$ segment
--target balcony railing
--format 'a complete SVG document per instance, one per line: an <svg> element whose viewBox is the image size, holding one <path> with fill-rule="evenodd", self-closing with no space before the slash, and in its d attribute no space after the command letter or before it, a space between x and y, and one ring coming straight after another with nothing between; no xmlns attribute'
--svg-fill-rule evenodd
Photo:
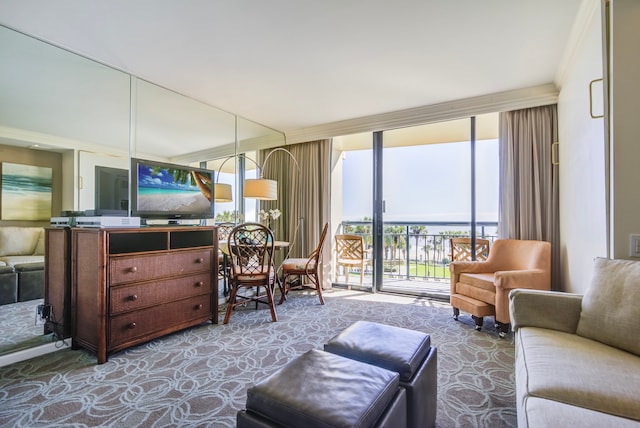
<svg viewBox="0 0 640 428"><path fill-rule="evenodd" d="M470 224L463 222L383 222L383 229L384 247L383 251L384 279L438 281L449 279L449 266L451 254L450 237L470 237ZM343 221L341 225L342 233L354 234L363 236L365 246L369 251L369 260L373 249L372 226L371 221ZM476 227L477 237L487 239L493 242L496 238L497 222L478 222ZM370 261L365 272L365 276L372 274L372 266Z"/></svg>

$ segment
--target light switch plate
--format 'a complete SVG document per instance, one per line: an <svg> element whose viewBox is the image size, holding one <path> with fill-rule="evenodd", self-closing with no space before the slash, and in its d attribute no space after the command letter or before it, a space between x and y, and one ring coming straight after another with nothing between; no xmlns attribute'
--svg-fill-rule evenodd
<svg viewBox="0 0 640 428"><path fill-rule="evenodd" d="M630 248L629 251L629 256L632 257L636 258L640 258L640 234L631 234L629 237Z"/></svg>

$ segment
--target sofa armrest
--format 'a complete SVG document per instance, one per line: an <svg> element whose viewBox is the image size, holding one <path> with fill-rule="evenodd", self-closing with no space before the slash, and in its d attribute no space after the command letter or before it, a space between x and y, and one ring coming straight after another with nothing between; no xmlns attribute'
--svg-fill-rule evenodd
<svg viewBox="0 0 640 428"><path fill-rule="evenodd" d="M582 295L560 292L524 289L513 289L509 295L509 306L513 330L523 327L535 327L551 329L574 334L576 331L581 311Z"/></svg>

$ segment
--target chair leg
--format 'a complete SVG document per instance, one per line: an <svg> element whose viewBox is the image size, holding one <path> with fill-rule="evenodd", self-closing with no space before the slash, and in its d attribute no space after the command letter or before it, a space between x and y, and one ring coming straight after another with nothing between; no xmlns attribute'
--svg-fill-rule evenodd
<svg viewBox="0 0 640 428"><path fill-rule="evenodd" d="M237 296L237 288L236 286L232 284L231 286L229 300L227 304L227 308L223 324L227 324L230 318L232 312L235 305L235 301Z"/></svg>
<svg viewBox="0 0 640 428"><path fill-rule="evenodd" d="M271 287L269 285L265 286L265 287L267 295L267 299L271 314L272 320L274 322L278 321L277 320L276 310L275 305L273 294Z"/></svg>
<svg viewBox="0 0 640 428"><path fill-rule="evenodd" d="M474 315L472 315L472 318L475 322L475 329L478 331L480 331L483 325L484 320L483 317L479 317Z"/></svg>
<svg viewBox="0 0 640 428"><path fill-rule="evenodd" d="M459 308L455 308L454 306L453 311L453 318L457 321L459 317L460 312Z"/></svg>
<svg viewBox="0 0 640 428"><path fill-rule="evenodd" d="M281 295L280 299L278 304L282 304L286 299L286 296L289 290L289 275L287 274L283 274L282 282Z"/></svg>
<svg viewBox="0 0 640 428"><path fill-rule="evenodd" d="M315 274L313 274L313 278L310 277L310 279L315 285L315 286L320 302L321 305L324 305L324 301L322 293L322 288L319 279L318 275L317 270L317 268Z"/></svg>
<svg viewBox="0 0 640 428"><path fill-rule="evenodd" d="M497 322L496 320L496 324L498 331L499 337L504 338L510 330L510 323L505 323Z"/></svg>

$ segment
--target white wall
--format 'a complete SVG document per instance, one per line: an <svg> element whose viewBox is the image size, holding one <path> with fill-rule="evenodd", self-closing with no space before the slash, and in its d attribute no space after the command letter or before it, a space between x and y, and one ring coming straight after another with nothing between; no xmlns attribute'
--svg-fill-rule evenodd
<svg viewBox="0 0 640 428"><path fill-rule="evenodd" d="M612 150L612 195L613 199L612 210L612 257L629 259L629 234L640 233L640 192L638 188L640 184L640 138L638 118L640 114L640 58L638 47L640 43L640 0L610 0L611 32L609 75L610 89L610 135Z"/></svg>
<svg viewBox="0 0 640 428"><path fill-rule="evenodd" d="M570 292L583 293L591 280L594 256L606 256L606 219L604 119L591 119L589 108L589 82L603 77L601 15L599 1L584 1L580 17L582 22L578 22L577 40L560 82L561 88L558 105L559 125L559 143L561 275L561 290ZM594 94L595 105L602 104L602 91Z"/></svg>

